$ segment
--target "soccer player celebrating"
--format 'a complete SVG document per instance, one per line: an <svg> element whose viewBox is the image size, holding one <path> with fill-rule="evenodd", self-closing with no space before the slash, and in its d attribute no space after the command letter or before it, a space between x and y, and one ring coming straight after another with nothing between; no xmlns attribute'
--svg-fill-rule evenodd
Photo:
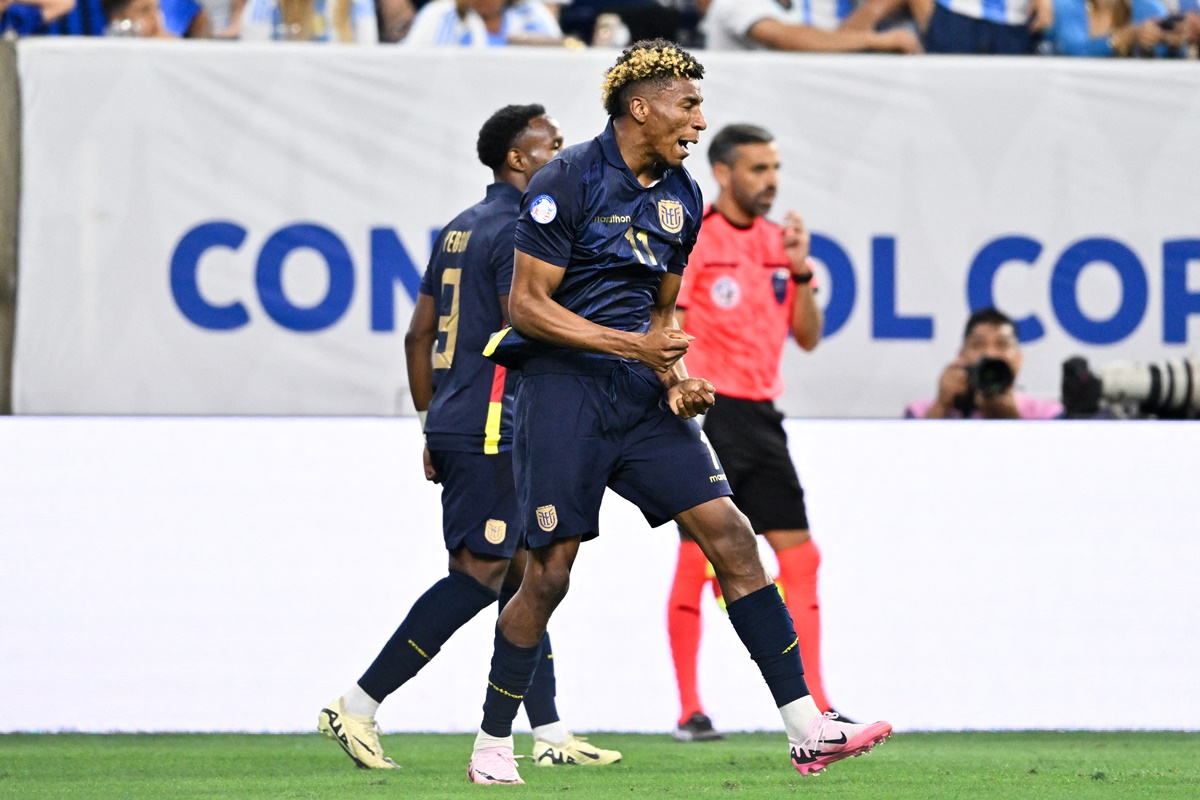
<svg viewBox="0 0 1200 800"><path fill-rule="evenodd" d="M531 552L521 588L500 615L482 721L467 773L474 783L522 784L513 755L511 724L532 680L548 620L568 589L570 571L582 541L597 537L599 508L606 485L636 504L653 526L674 519L693 535L720 580L731 621L772 692L790 739L792 764L803 774L815 773L835 761L866 751L892 733L890 724L851 725L819 711L806 686L796 636L788 611L759 559L753 530L731 501L725 473L694 418L715 402L711 383L688 375L682 361L689 339L675 324L674 311L682 274L701 222L701 192L682 164L707 124L701 111L703 66L672 42L660 39L638 42L623 52L606 75L602 97L611 121L594 140L565 150L533 178L523 199L516 232L516 257L509 307L515 332L501 331L484 351L499 363L520 364L522 375L515 400L513 460L523 526Z"/></svg>
<svg viewBox="0 0 1200 800"><path fill-rule="evenodd" d="M564 142L560 130L541 105L504 106L483 124L477 142L478 157L495 174L485 199L458 215L437 237L405 341L410 389L427 437L424 459L426 478L442 484L443 532L449 556L449 574L425 591L367 671L348 692L319 711L318 729L338 742L359 768L395 769L400 765L383 754L376 730L375 713L382 701L416 674L460 627L499 598L501 609L514 594L523 574L525 559L512 474L511 375L481 355L490 334L504 325L513 266L513 234L521 196L531 177L559 152ZM536 675L523 700L535 738L534 759L539 764L609 764L621 759L621 753L598 748L569 732L556 714L553 655L547 636L535 653Z"/></svg>
<svg viewBox="0 0 1200 800"><path fill-rule="evenodd" d="M810 237L799 214L788 212L782 227L765 219L775 200L780 159L773 135L759 126L741 124L724 127L712 140L708 155L720 193L706 213L677 302L676 320L687 333L695 336L687 355L689 369L705 376L716 386L716 402L702 426L725 468L738 507L774 550L779 566L779 584L797 632L807 686L820 710L831 710L821 679L819 606L817 592L818 550L810 535L802 488L788 452L781 414L772 403L783 391L780 363L786 338L791 335L804 350L811 351L819 341L824 317L815 300L814 276L808 259ZM697 654L701 632L699 599L708 578L708 564L699 546L683 531L668 609L668 629L682 709L675 737L686 742L719 738L702 706L697 687Z"/></svg>

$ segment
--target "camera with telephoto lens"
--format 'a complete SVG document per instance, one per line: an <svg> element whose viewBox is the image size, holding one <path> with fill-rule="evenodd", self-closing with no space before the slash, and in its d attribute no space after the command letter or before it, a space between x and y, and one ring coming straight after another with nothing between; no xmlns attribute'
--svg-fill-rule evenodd
<svg viewBox="0 0 1200 800"><path fill-rule="evenodd" d="M985 357L967 367L968 381L968 392L955 398L954 406L965 416L970 416L976 409L975 397L978 393L986 397L994 397L1005 393L1012 387L1015 377L1013 370L1005 360Z"/></svg>
<svg viewBox="0 0 1200 800"><path fill-rule="evenodd" d="M1111 362L1093 371L1083 357L1073 357L1063 363L1062 400L1067 417L1077 418L1100 417L1122 419L1194 419L1200 416L1200 362L1192 357L1165 360L1159 363L1143 364L1127 362Z"/></svg>
<svg viewBox="0 0 1200 800"><path fill-rule="evenodd" d="M995 396L1005 393L1013 384L1015 377L1011 368L1007 362L1001 359L985 357L968 367L968 375L969 389L972 394L981 393L985 396Z"/></svg>

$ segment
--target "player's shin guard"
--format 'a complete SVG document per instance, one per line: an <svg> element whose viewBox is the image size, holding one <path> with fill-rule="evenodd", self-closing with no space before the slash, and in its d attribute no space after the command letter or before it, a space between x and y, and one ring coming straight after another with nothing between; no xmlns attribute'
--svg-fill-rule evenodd
<svg viewBox="0 0 1200 800"><path fill-rule="evenodd" d="M358 681L359 686L379 703L410 679L434 657L453 634L482 610L496 601L496 593L469 576L452 570L447 577L437 582L420 597L372 664Z"/></svg>
<svg viewBox="0 0 1200 800"><path fill-rule="evenodd" d="M541 644L530 647L520 647L509 642L496 627L494 651L483 710L482 732L493 737L506 737L512 735L512 723L532 681L541 651Z"/></svg>
<svg viewBox="0 0 1200 800"><path fill-rule="evenodd" d="M797 639L791 618L774 584L770 584L729 604L728 611L731 622L759 669L775 700L778 708L809 694L805 679Z"/></svg>
<svg viewBox="0 0 1200 800"><path fill-rule="evenodd" d="M779 582L783 587L786 604L794 624L805 669L806 682L816 704L822 712L829 711L831 707L823 687L821 660L821 626L818 593L818 570L820 563L820 553L814 541L810 540L802 544L776 553L780 569Z"/></svg>
<svg viewBox="0 0 1200 800"><path fill-rule="evenodd" d="M699 547L694 541L681 541L667 611L667 630L675 670L681 710L680 722L685 721L695 713L704 713L698 690L698 653L702 634L700 599L705 585L709 579L707 572L708 561Z"/></svg>

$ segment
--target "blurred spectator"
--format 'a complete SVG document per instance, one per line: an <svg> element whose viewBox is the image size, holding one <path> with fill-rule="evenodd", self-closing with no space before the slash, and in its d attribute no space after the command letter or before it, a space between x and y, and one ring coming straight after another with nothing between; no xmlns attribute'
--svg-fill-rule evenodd
<svg viewBox="0 0 1200 800"><path fill-rule="evenodd" d="M575 0L572 4L562 10L561 25L563 31L595 46L608 47L625 46L616 43L627 39L627 43L644 39L665 38L689 46L700 46L698 28L700 15L696 0ZM620 34L614 39L611 35L613 28L629 32ZM619 25L612 18L617 17Z"/></svg>
<svg viewBox="0 0 1200 800"><path fill-rule="evenodd" d="M839 27L844 30L866 30L885 29L902 26L909 26L923 33L933 12L934 0L859 0L855 3L844 0L837 0L837 6L842 20Z"/></svg>
<svg viewBox="0 0 1200 800"><path fill-rule="evenodd" d="M1054 17L1054 0L937 0L926 30L924 45L928 52L939 53L1022 55L1034 52L1037 36L1051 27Z"/></svg>
<svg viewBox="0 0 1200 800"><path fill-rule="evenodd" d="M106 36L134 36L148 38L211 38L211 29L206 12L196 0L100 0L107 24Z"/></svg>
<svg viewBox="0 0 1200 800"><path fill-rule="evenodd" d="M0 35L10 30L19 36L42 32L47 24L59 19L73 10L75 6L75 0L28 0L18 3L13 3L9 0L0 0Z"/></svg>
<svg viewBox="0 0 1200 800"><path fill-rule="evenodd" d="M209 19L213 32L213 38L230 39L236 39L240 37L241 16L247 0L198 0L204 8Z"/></svg>
<svg viewBox="0 0 1200 800"><path fill-rule="evenodd" d="M67 13L52 19L48 17L33 33L48 35L71 35L100 36L104 35L107 23L100 0L77 0ZM12 9L19 8L15 4Z"/></svg>
<svg viewBox="0 0 1200 800"><path fill-rule="evenodd" d="M1045 35L1043 51L1065 56L1129 56L1137 49L1148 53L1153 51L1163 42L1166 31L1161 23L1168 18L1166 7L1158 0L1056 0L1054 22Z"/></svg>
<svg viewBox="0 0 1200 800"><path fill-rule="evenodd" d="M246 0L240 23L240 39L250 41L285 40L373 44L380 40L374 0Z"/></svg>
<svg viewBox="0 0 1200 800"><path fill-rule="evenodd" d="M402 44L413 46L488 46L488 32L481 16L475 12L468 0L432 0L419 9Z"/></svg>
<svg viewBox="0 0 1200 800"><path fill-rule="evenodd" d="M851 52L864 51L914 53L921 52L920 43L911 32L898 29L883 31L839 28L838 5L836 0L806 4L784 0L708 0L705 10L705 1L701 0L700 7L705 12L701 26L706 36L708 48L714 50L763 49L816 52Z"/></svg>
<svg viewBox="0 0 1200 800"><path fill-rule="evenodd" d="M1008 316L994 308L976 310L967 321L960 353L941 373L936 397L912 403L905 410L905 418L1051 419L1062 416L1063 406L1056 400L1033 398L1016 391L1015 386L1023 360L1014 323Z"/></svg>
<svg viewBox="0 0 1200 800"><path fill-rule="evenodd" d="M561 44L563 40L562 32L555 17L540 0L433 0L419 10L403 43L414 46L503 46L513 44Z"/></svg>
<svg viewBox="0 0 1200 800"><path fill-rule="evenodd" d="M395 43L400 41L407 35L416 13L411 0L375 0L379 31L379 41L389 43Z"/></svg>

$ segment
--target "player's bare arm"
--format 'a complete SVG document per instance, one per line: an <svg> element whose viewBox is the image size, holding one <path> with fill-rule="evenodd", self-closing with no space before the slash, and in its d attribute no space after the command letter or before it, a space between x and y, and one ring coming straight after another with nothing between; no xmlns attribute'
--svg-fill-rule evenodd
<svg viewBox="0 0 1200 800"><path fill-rule="evenodd" d="M617 330L594 323L567 309L552 298L562 280L566 270L517 250L508 306L512 325L524 335L553 344L585 352L602 353L639 361L657 372L666 371L682 357L687 348L687 339L680 331L653 328L645 334Z"/></svg>
<svg viewBox="0 0 1200 800"><path fill-rule="evenodd" d="M811 282L797 283L791 321L791 330L794 340L806 351L812 351L819 342L824 322L823 313L815 298L815 290ZM793 210L788 210L782 224L783 245L789 259L793 276L811 275L809 260L811 236L802 217Z"/></svg>
<svg viewBox="0 0 1200 800"><path fill-rule="evenodd" d="M705 413L715 402L715 388L706 379L689 377L682 358L667 371L656 373L667 394L668 405L675 414L686 419ZM675 306L681 284L681 276L668 272L661 279L657 303L651 311L650 331L660 328L673 336L685 336L688 341L694 338L682 332L679 317L683 312L678 312Z"/></svg>
<svg viewBox="0 0 1200 800"><path fill-rule="evenodd" d="M437 312L432 296L418 293L417 302L404 341L410 392L415 408L421 415L428 410L433 394L433 367L432 356L437 338ZM424 472L426 479L436 483L440 480L431 463L427 446L423 452Z"/></svg>

